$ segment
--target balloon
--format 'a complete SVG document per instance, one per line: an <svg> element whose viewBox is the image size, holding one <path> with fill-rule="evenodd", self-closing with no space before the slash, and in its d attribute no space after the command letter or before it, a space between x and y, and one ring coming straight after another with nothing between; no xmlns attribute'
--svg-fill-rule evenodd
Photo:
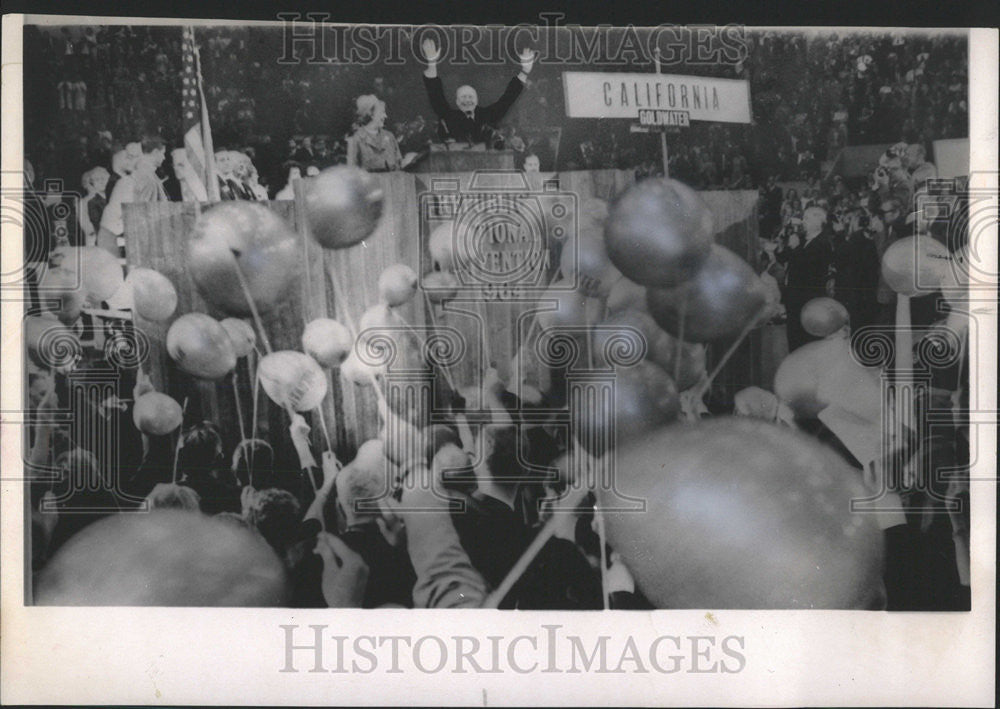
<svg viewBox="0 0 1000 709"><path fill-rule="evenodd" d="M454 274L449 271L435 271L424 274L421 285L430 301L434 303L442 303L455 297L459 286L458 281Z"/></svg>
<svg viewBox="0 0 1000 709"><path fill-rule="evenodd" d="M299 257L300 244L297 236L281 217L258 203L243 201L227 201L211 207L201 214L194 226L188 248L188 260L194 281L205 300L231 315L245 317L252 314L240 283L237 263L247 283L250 294L259 311L266 312L283 299L291 285L302 275Z"/></svg>
<svg viewBox="0 0 1000 709"><path fill-rule="evenodd" d="M360 332L371 329L380 330L398 327L399 323L386 303L379 303L366 309L360 318L358 324Z"/></svg>
<svg viewBox="0 0 1000 709"><path fill-rule="evenodd" d="M453 271L455 266L455 259L454 255L456 247L453 222L445 222L432 229L428 239L428 249L433 260L443 271Z"/></svg>
<svg viewBox="0 0 1000 709"><path fill-rule="evenodd" d="M168 395L154 391L142 395L135 400L133 411L133 420L137 428L142 432L148 435L159 436L166 435L177 429L182 423L183 414L182 409L178 402Z"/></svg>
<svg viewBox="0 0 1000 709"><path fill-rule="evenodd" d="M65 326L73 325L80 317L87 295L82 285L81 278L77 272L59 267L48 269L39 282L38 291L42 305L55 315Z"/></svg>
<svg viewBox="0 0 1000 709"><path fill-rule="evenodd" d="M970 270L971 266L968 247L964 247L952 254L950 263L942 270L941 287L942 295L953 310L963 310L968 308L966 301L969 297Z"/></svg>
<svg viewBox="0 0 1000 709"><path fill-rule="evenodd" d="M691 280L678 287L669 289L647 288L647 303L649 311L660 326L672 335L678 336L682 305L686 300L683 339L692 342L709 342L736 337L752 319L758 316L767 299L767 292L762 282L744 260L724 247L712 245L710 255L699 272Z"/></svg>
<svg viewBox="0 0 1000 709"><path fill-rule="evenodd" d="M561 280L550 286L539 300L539 306L551 307L551 303L545 301L556 300L556 309L537 313L538 324L543 330L556 327L577 327L586 326L588 322L586 310L588 297L576 291L567 289L568 283Z"/></svg>
<svg viewBox="0 0 1000 709"><path fill-rule="evenodd" d="M105 249L94 246L85 247L62 247L56 250L53 260L60 267L78 274L85 297L95 305L114 296L124 283L123 270L117 258Z"/></svg>
<svg viewBox="0 0 1000 709"><path fill-rule="evenodd" d="M600 456L613 447L611 433L615 433L614 445L618 445L634 437L643 435L660 426L675 420L680 412L680 403L676 386L670 376L658 366L646 360L634 366L617 368L615 374L613 411L601 411L601 402L579 402L580 407L574 411L573 422L574 434L582 446L593 455Z"/></svg>
<svg viewBox="0 0 1000 709"><path fill-rule="evenodd" d="M302 337L303 350L323 367L332 368L340 366L349 354L354 342L347 328L336 320L325 318L320 318L312 321L306 325Z"/></svg>
<svg viewBox="0 0 1000 709"><path fill-rule="evenodd" d="M870 496L857 474L836 453L810 437L757 420L729 417L667 427L619 447L616 453L615 491L645 500L645 512L605 512L608 542L624 560L642 593L658 608L804 609L868 609L884 603L882 533L873 515L851 513L850 501ZM611 507L618 500L605 488L597 489L602 506Z"/></svg>
<svg viewBox="0 0 1000 709"><path fill-rule="evenodd" d="M167 333L166 340L167 351L181 369L194 377L215 380L227 375L236 366L236 354L231 340L225 330L219 322L207 315L200 313L190 313L182 316L173 322Z"/></svg>
<svg viewBox="0 0 1000 709"><path fill-rule="evenodd" d="M67 369L76 363L76 358L83 353L82 343L76 333L64 326L52 312L46 312L41 315L25 317L23 323L23 336L26 348L30 357L35 364L43 368Z"/></svg>
<svg viewBox="0 0 1000 709"><path fill-rule="evenodd" d="M362 362L352 350L342 363L339 369L341 375L344 379L357 385L370 385L374 383L373 377L380 373L380 369L366 363Z"/></svg>
<svg viewBox="0 0 1000 709"><path fill-rule="evenodd" d="M780 364L774 376L774 393L798 416L804 418L815 418L826 405L818 398L819 377L816 352L826 341L808 343L788 354Z"/></svg>
<svg viewBox="0 0 1000 709"><path fill-rule="evenodd" d="M803 306L800 317L802 325L806 332L816 337L826 337L840 330L849 323L849 316L845 307L836 300L827 297L813 298Z"/></svg>
<svg viewBox="0 0 1000 709"><path fill-rule="evenodd" d="M114 515L94 522L73 536L44 567L35 586L35 602L40 605L77 606L160 606L277 607L285 605L289 598L289 586L282 562L263 539L249 530L212 517L181 510L157 510L149 514Z"/></svg>
<svg viewBox="0 0 1000 709"><path fill-rule="evenodd" d="M560 258L560 270L563 281L576 282L580 290L593 297L607 296L620 274L611 263L600 231L595 228L581 228L575 240L569 240L564 244Z"/></svg>
<svg viewBox="0 0 1000 709"><path fill-rule="evenodd" d="M375 438L364 442L359 448L352 463L371 468L385 463L385 448L384 443L381 439Z"/></svg>
<svg viewBox="0 0 1000 709"><path fill-rule="evenodd" d="M881 385L878 370L863 366L854 359L849 339L841 338L807 343L786 356L775 373L774 393L800 417L813 418L826 407L835 405L868 421L879 422L881 415Z"/></svg>
<svg viewBox="0 0 1000 709"><path fill-rule="evenodd" d="M384 269L378 280L378 288L381 299L392 307L397 307L411 300L416 292L418 278L416 274L410 267L403 264L393 264Z"/></svg>
<svg viewBox="0 0 1000 709"><path fill-rule="evenodd" d="M712 214L695 192L676 180L654 178L639 182L618 198L610 210L605 231L605 238L610 259L627 278L644 285L664 288L676 286L694 276L709 256L714 230Z"/></svg>
<svg viewBox="0 0 1000 709"><path fill-rule="evenodd" d="M132 290L133 306L136 313L147 320L156 321L162 321L168 319L176 309L178 301L178 295L172 282L164 275L152 269L139 267L131 270L126 280L130 285Z"/></svg>
<svg viewBox="0 0 1000 709"><path fill-rule="evenodd" d="M226 318L220 323L232 341L234 352L237 358L240 358L248 355L254 351L256 343L256 334L252 326L244 320L233 318Z"/></svg>
<svg viewBox="0 0 1000 709"><path fill-rule="evenodd" d="M606 305L608 314L612 314L629 309L636 309L646 312L646 291L645 287L637 284L625 277L622 277L614 283L609 292Z"/></svg>
<svg viewBox="0 0 1000 709"><path fill-rule="evenodd" d="M652 342L646 357L673 377L676 371L677 375L676 386L679 391L686 391L699 382L703 376L707 376L706 363L706 350L704 345L695 343L683 342L678 347L678 339L660 329ZM679 350L680 356L680 368L676 369L675 362Z"/></svg>
<svg viewBox="0 0 1000 709"><path fill-rule="evenodd" d="M270 398L281 406L289 406L294 410L300 412L313 410L319 406L327 392L328 385L326 376L315 360L303 353L286 350L271 353L261 359L257 369L257 374L263 388Z"/></svg>
<svg viewBox="0 0 1000 709"><path fill-rule="evenodd" d="M357 167L341 165L326 169L316 176L305 181L305 213L313 236L322 247L328 249L341 249L350 247L369 237L376 229L382 216L384 195L380 184L372 175Z"/></svg>
<svg viewBox="0 0 1000 709"><path fill-rule="evenodd" d="M950 263L950 256L945 246L928 236L902 237L887 248L882 258L882 274L889 287L898 294L912 297L922 295L926 295L938 289Z"/></svg>

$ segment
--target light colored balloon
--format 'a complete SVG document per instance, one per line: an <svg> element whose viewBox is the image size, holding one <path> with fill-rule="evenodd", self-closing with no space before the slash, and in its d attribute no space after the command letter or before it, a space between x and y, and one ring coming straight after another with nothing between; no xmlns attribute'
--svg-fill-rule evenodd
<svg viewBox="0 0 1000 709"><path fill-rule="evenodd" d="M307 324L302 335L302 343L304 351L312 357L323 367L332 368L340 366L349 354L353 346L354 341L345 325L335 320L327 318L318 318Z"/></svg>
<svg viewBox="0 0 1000 709"><path fill-rule="evenodd" d="M449 271L433 271L424 275L421 282L421 286L429 299L432 303L442 303L454 298L457 293L459 283L454 274Z"/></svg>
<svg viewBox="0 0 1000 709"><path fill-rule="evenodd" d="M391 307L397 307L410 301L416 293L418 277L412 269L404 264L394 264L384 269L378 280L378 288L381 299Z"/></svg>
<svg viewBox="0 0 1000 709"><path fill-rule="evenodd" d="M930 294L939 288L951 262L949 253L944 245L928 236L904 237L892 243L882 256L882 274L890 288L897 293L911 297Z"/></svg>
<svg viewBox="0 0 1000 709"><path fill-rule="evenodd" d="M122 268L117 258L105 249L94 246L86 247L65 247L58 249L56 259L60 267L78 273L86 298L95 306L115 295L125 282Z"/></svg>
<svg viewBox="0 0 1000 709"><path fill-rule="evenodd" d="M135 268L130 271L126 281L131 286L133 308L138 315L151 321L162 321L168 319L176 309L178 301L178 295L172 282L164 275L152 269L146 268Z"/></svg>
<svg viewBox="0 0 1000 709"><path fill-rule="evenodd" d="M836 300L826 297L810 299L803 307L800 316L802 326L807 333L816 337L826 337L839 331L849 324L849 314L845 307Z"/></svg>
<svg viewBox="0 0 1000 709"><path fill-rule="evenodd" d="M233 370L236 364L236 356L231 339L219 322L207 315L200 313L188 313L174 321L167 332L166 343L168 353L182 370L198 378L214 380L221 378Z"/></svg>
<svg viewBox="0 0 1000 709"><path fill-rule="evenodd" d="M144 434L158 436L167 435L181 426L183 417L182 409L179 403L168 395L155 391L144 394L135 400L133 411L133 420L137 428Z"/></svg>
<svg viewBox="0 0 1000 709"><path fill-rule="evenodd" d="M258 366L257 374L263 388L270 398L280 406L289 406L294 410L300 412L309 411L318 407L327 393L328 385L326 376L315 360L303 353L286 350L271 353L262 358Z"/></svg>
<svg viewBox="0 0 1000 709"><path fill-rule="evenodd" d="M226 318L220 323L233 343L234 351L238 358L246 356L254 351L256 343L256 334L252 326L244 320L236 318Z"/></svg>

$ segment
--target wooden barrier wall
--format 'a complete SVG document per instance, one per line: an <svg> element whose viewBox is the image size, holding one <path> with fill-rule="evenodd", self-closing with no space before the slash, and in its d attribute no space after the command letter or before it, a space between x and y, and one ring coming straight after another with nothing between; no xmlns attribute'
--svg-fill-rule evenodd
<svg viewBox="0 0 1000 709"><path fill-rule="evenodd" d="M437 178L458 180L466 190L472 173L436 175L395 172L375 175L385 191L384 217L375 233L363 243L347 250L324 251L312 239L295 201L266 203L293 226L300 241L302 274L281 304L262 317L274 350L301 350L301 334L305 323L320 316L342 319L345 308L356 323L362 312L378 302L377 280L383 268L395 263L407 264L420 274L431 262L426 247L426 226L419 208L420 198ZM172 320L188 312L204 312L219 319L228 316L206 303L194 284L187 262L187 243L192 226L205 204L167 202L124 206L128 265L150 267L168 276L177 288L179 300L174 318L162 324L136 318L136 328L147 335L150 350L146 368L157 388L188 404L188 415L214 421L221 427L228 451L241 437L234 392L240 397L247 436L252 428L255 354L238 364L236 376L216 383L196 381L178 370L165 351L165 334ZM488 302L463 296L431 312L421 294L398 312L419 330L433 323L459 331L467 345L466 355L449 370L458 388L477 385L484 365L493 362L504 373L515 353L515 331L519 317L538 306L536 302ZM344 383L335 372L329 374L330 391L322 406L340 460L350 460L359 444L378 434L377 409L373 389ZM756 246L756 192L701 192L717 219L717 241L753 262ZM529 175L532 190L537 190L545 180L558 179L558 191L574 193L581 203L591 197L610 200L633 184L632 172L608 170ZM256 435L272 442L278 460L295 461L294 452L287 434L288 416L258 391ZM734 391L759 380L759 348L754 339L743 346L720 377L719 383ZM318 417L307 414L317 446L323 446ZM331 278L337 278L346 302L335 301ZM530 318L521 318L523 328L530 326Z"/></svg>

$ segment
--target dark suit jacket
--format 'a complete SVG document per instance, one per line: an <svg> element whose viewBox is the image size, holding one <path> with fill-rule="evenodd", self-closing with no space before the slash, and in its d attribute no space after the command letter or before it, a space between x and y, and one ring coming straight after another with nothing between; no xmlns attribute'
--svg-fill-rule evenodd
<svg viewBox="0 0 1000 709"><path fill-rule="evenodd" d="M512 78L502 96L493 104L486 106L477 106L471 119L456 108L448 104L443 91L442 83L440 77L430 78L424 76L424 83L433 109L439 118L439 136L441 140L452 140L475 143L486 142L490 136L490 131L504 116L523 90L524 85L518 77Z"/></svg>

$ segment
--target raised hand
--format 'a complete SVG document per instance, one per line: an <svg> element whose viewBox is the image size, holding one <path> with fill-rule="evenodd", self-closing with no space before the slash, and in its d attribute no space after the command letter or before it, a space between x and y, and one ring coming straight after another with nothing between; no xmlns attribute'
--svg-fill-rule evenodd
<svg viewBox="0 0 1000 709"><path fill-rule="evenodd" d="M521 64L522 70L525 74L529 74L537 57L537 52L530 48L525 47L521 52L519 56L519 60Z"/></svg>
<svg viewBox="0 0 1000 709"><path fill-rule="evenodd" d="M362 604L369 574L369 568L360 556L347 546L340 538L322 531L317 537L315 553L323 559L322 591L329 608L359 608Z"/></svg>
<svg viewBox="0 0 1000 709"><path fill-rule="evenodd" d="M421 46L422 52L426 60L430 64L436 64L440 58L440 50L434 40L429 38L423 40Z"/></svg>

